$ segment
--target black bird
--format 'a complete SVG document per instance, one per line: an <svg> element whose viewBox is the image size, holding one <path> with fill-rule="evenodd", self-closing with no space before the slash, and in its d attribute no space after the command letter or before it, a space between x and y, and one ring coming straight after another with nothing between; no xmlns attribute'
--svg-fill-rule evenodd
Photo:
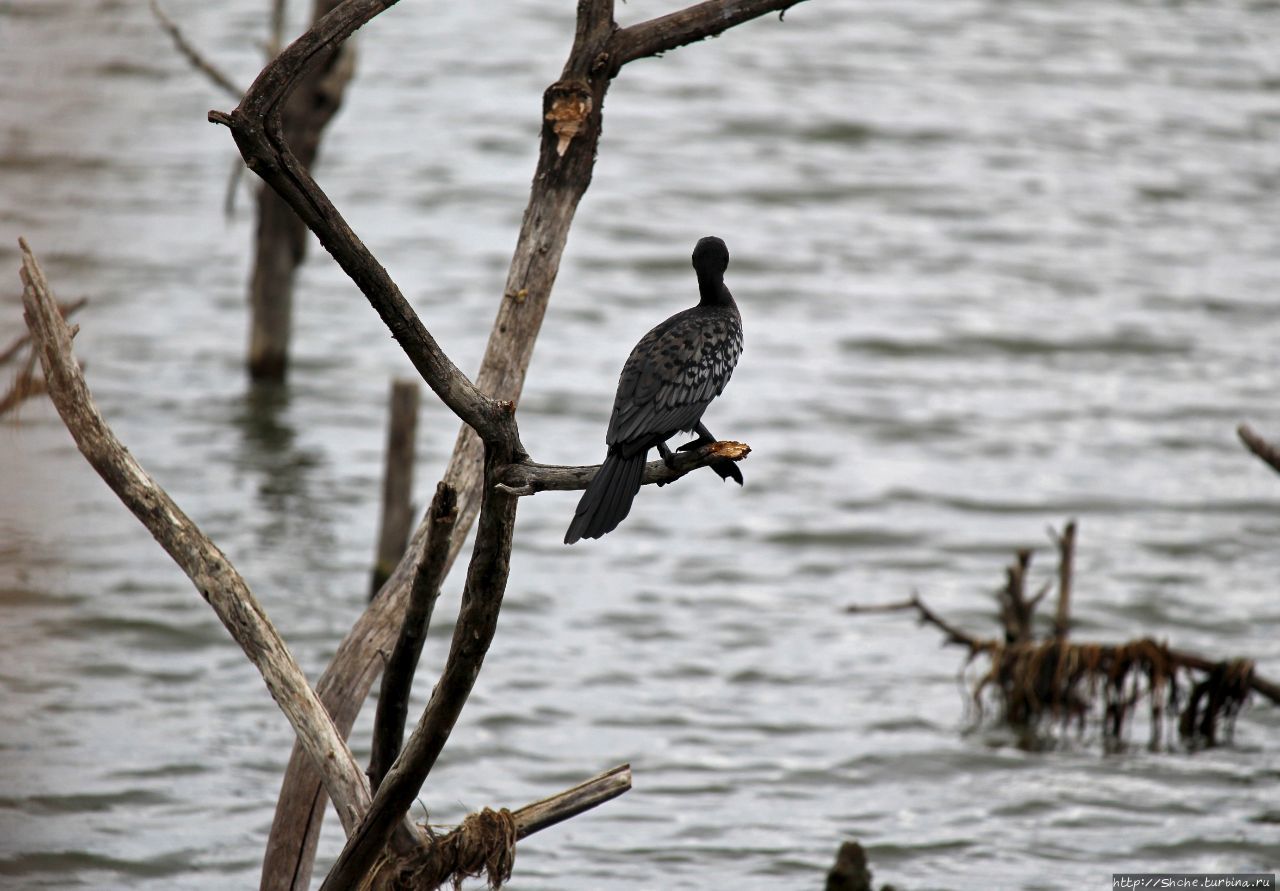
<svg viewBox="0 0 1280 891"><path fill-rule="evenodd" d="M683 431L695 432L699 438L681 447L681 451L715 440L700 419L711 401L724 390L744 346L740 314L723 278L730 257L722 239L711 236L698 240L692 255L701 297L698 305L673 315L646 334L633 349L622 370L606 438L607 456L585 491L563 541L569 545L583 538L598 538L613 530L627 515L640 485L649 449L656 446L667 463L673 456L665 441ZM711 465L722 478L744 482L736 463L725 459Z"/></svg>

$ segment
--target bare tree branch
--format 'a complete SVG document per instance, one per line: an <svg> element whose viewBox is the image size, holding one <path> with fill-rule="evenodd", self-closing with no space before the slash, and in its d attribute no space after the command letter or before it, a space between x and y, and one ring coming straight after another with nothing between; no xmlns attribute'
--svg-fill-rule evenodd
<svg viewBox="0 0 1280 891"><path fill-rule="evenodd" d="M1265 439L1246 423L1241 423L1237 429L1238 435L1249 450L1275 470L1280 473L1280 448Z"/></svg>
<svg viewBox="0 0 1280 891"><path fill-rule="evenodd" d="M510 495L525 496L544 491L569 491L585 489L601 465L575 466L543 465L528 460L506 466L502 473L498 488ZM673 453L672 466L666 465L661 459L646 463L642 484L664 485L675 481L692 471L712 464L719 460L741 461L750 454L751 448L742 442L721 441L706 444L693 450Z"/></svg>
<svg viewBox="0 0 1280 891"><path fill-rule="evenodd" d="M605 772L573 788L525 806L514 813L518 838L524 838L558 823L571 818L621 795L630 790L632 783L630 764L624 764Z"/></svg>
<svg viewBox="0 0 1280 891"><path fill-rule="evenodd" d="M519 443L512 410L483 394L443 352L387 272L358 237L291 150L281 124L284 105L301 79L329 59L336 47L362 25L395 3L391 0L346 0L272 60L259 75L232 113L210 111L209 121L229 126L247 165L281 196L315 234L368 299L429 386L453 412L487 438Z"/></svg>
<svg viewBox="0 0 1280 891"><path fill-rule="evenodd" d="M628 27L619 31L610 42L610 62L616 69L636 59L655 55L720 34L737 25L775 11L782 13L803 0L709 0L679 11Z"/></svg>
<svg viewBox="0 0 1280 891"><path fill-rule="evenodd" d="M494 400L515 403L519 398L577 206L590 184L599 142L603 98L621 64L612 41L619 33L612 22L612 3L607 0L582 0L574 43L561 75L544 93L539 157L515 250L475 387ZM380 654L392 647L428 532L420 525L406 554L383 590L349 632L316 687L339 728L348 733L384 662ZM306 891L325 807L323 792L304 752L295 745L282 786L263 868L262 891ZM464 422L444 479L458 490L458 516L448 562L455 560L480 507L484 449L480 437ZM326 42L340 39L395 1L351 0L294 45L302 57ZM635 53L653 52L643 30L628 35ZM273 187L291 188L280 174L272 182ZM259 76L269 80L283 76L279 68ZM303 215L310 226L318 214ZM356 239L343 225L343 238ZM290 204L304 199L296 190ZM359 19L343 24L350 13Z"/></svg>
<svg viewBox="0 0 1280 891"><path fill-rule="evenodd" d="M71 350L71 335L38 264L26 242L21 240L24 314L42 363L50 397L85 458L184 571L260 673L319 772L348 832L369 807L369 791L354 757L268 617L232 564L182 511L121 444L97 410Z"/></svg>
<svg viewBox="0 0 1280 891"><path fill-rule="evenodd" d="M485 488L475 543L448 660L421 720L375 795L366 818L354 832L322 886L322 891L336 891L353 887L369 872L391 833L411 805L444 746L471 691L497 627L497 622L510 568L510 549L518 500L490 485ZM485 479L493 480L499 468L511 459L492 446L486 452Z"/></svg>
<svg viewBox="0 0 1280 891"><path fill-rule="evenodd" d="M448 556L449 545L457 515L456 490L442 481L438 486L426 519L429 538L411 588L410 600L398 639L384 670L374 725L371 760L368 772L372 790L376 793L386 773L400 752L412 684L435 603L438 598Z"/></svg>
<svg viewBox="0 0 1280 891"><path fill-rule="evenodd" d="M179 27L163 10L157 0L150 0L150 8L161 26L169 35L178 51L184 56L193 67L202 73L217 87L221 89L233 99L238 100L244 92L223 72L204 57L187 39Z"/></svg>

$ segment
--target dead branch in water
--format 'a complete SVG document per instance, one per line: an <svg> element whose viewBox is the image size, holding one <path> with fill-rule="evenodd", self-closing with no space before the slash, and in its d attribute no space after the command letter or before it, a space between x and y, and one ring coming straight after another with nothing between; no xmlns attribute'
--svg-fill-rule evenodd
<svg viewBox="0 0 1280 891"><path fill-rule="evenodd" d="M979 673L969 692L977 714L983 714L982 700L991 691L997 699L1003 721L1017 729L1030 732L1050 725L1084 727L1091 722L1100 722L1107 746L1117 746L1138 705L1145 700L1149 705L1152 749L1159 746L1167 708L1176 715L1179 734L1191 747L1217 744L1220 726L1228 728L1252 693L1280 704L1280 686L1257 675L1251 659L1214 660L1169 647L1166 643L1146 637L1119 644L1079 643L1066 640L1076 525L1072 520L1061 535L1052 534L1059 551L1057 616L1051 633L1036 640L1031 633L1034 608L1045 592L1028 601L1024 595L1030 551L1018 550L1014 565L1006 569L1006 583L1000 594L1000 617L1004 639L979 637L952 625L927 606L918 594L905 601L881 605L854 605L846 610L853 613L916 611L921 623L933 625L943 633L947 642L968 649L967 665L980 656L988 658L988 670Z"/></svg>
<svg viewBox="0 0 1280 891"><path fill-rule="evenodd" d="M1237 429L1238 436L1249 450L1276 471L1280 473L1280 447L1265 439L1246 423L1241 423Z"/></svg>
<svg viewBox="0 0 1280 891"><path fill-rule="evenodd" d="M97 410L82 373L72 354L71 334L42 271L29 247L21 239L24 314L44 371L50 397L81 452L98 473L184 571L259 672L296 732L299 743L317 764L325 765L322 775L347 830L352 831L369 804L370 794L353 756L260 604L230 562L140 465L118 439Z"/></svg>

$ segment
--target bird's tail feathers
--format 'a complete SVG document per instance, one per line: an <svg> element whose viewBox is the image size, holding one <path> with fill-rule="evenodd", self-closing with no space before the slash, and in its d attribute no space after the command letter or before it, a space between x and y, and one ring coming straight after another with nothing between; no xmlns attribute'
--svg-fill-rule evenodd
<svg viewBox="0 0 1280 891"><path fill-rule="evenodd" d="M628 457L612 450L606 457L597 474L588 485L576 509L574 517L565 535L565 544L571 544L582 538L596 539L613 530L628 514L635 496L640 488L647 457L647 450Z"/></svg>

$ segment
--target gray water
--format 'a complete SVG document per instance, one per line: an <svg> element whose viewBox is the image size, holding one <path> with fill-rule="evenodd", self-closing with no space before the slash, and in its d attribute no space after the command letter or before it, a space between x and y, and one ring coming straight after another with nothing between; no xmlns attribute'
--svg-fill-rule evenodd
<svg viewBox="0 0 1280 891"><path fill-rule="evenodd" d="M1039 546L1037 582L1052 564L1045 526L1080 519L1076 604L1079 637L1112 642L1147 633L1214 657L1251 656L1264 676L1280 679L1280 480L1234 441L1240 419L1279 437L1276 286L1280 279L1280 5L1270 3L830 1L626 69L609 96L599 165L573 231L519 412L524 440L541 462L598 461L617 368L635 339L695 296L688 254L699 235L718 233L731 245L729 281L743 309L748 349L731 385L705 418L714 433L752 444L741 491L706 472L640 497L624 528L600 542L560 545L576 495L548 493L522 501L507 608L475 693L421 801L442 824L482 806L520 806L625 760L636 770L629 795L521 844L513 889L817 888L842 839L866 843L878 878L906 888L1105 888L1113 870L1272 871L1280 864L1280 712L1258 703L1239 718L1233 745L1195 754L1145 751L1141 724L1128 751L1107 757L1094 736L1029 753L996 728L970 729L956 677L962 656L905 615L845 616L846 603L898 600L915 590L956 622L984 635L994 630L992 593L1015 546ZM313 678L362 607L373 542L388 380L413 372L367 305L320 249L301 273L294 372L286 389L253 391L241 371L250 216L246 190L230 223L220 209L235 150L205 111L231 105L180 61L140 1L9 0L0 14L0 344L19 331L16 237L28 238L62 297L91 296L77 343L99 406L136 456L235 561ZM0 885L17 888L217 889L254 887L291 733L257 676L183 576L85 464L47 404L0 425ZM359 72L325 144L318 177L462 368L478 366L535 165L541 90L557 76L571 40L573 3L528 0L504 4L402 3L359 34ZM257 73L266 3L169 0L165 7L241 84ZM425 503L452 446L457 422L427 398L415 499ZM461 580L452 577L425 655L419 704L443 658ZM624 25L676 6L635 1L618 7ZM326 864L342 842L331 816L321 847ZM359 758L367 757L368 713L352 735Z"/></svg>

